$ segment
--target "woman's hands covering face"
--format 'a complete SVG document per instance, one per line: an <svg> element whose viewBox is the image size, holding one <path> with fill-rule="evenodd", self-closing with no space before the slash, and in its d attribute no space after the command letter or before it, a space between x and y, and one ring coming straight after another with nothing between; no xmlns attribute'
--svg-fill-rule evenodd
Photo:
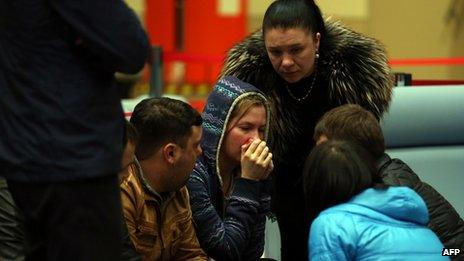
<svg viewBox="0 0 464 261"><path fill-rule="evenodd" d="M242 145L241 160L241 177L244 178L258 181L266 179L272 171L274 167L272 159L272 154L265 141L258 139L253 139L255 140L250 140L246 143Z"/></svg>

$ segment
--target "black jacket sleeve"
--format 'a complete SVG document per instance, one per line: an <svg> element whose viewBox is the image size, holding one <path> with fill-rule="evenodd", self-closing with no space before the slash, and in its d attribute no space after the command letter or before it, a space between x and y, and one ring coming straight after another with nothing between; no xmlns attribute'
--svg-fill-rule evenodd
<svg viewBox="0 0 464 261"><path fill-rule="evenodd" d="M438 192L431 186L424 182L420 182L414 189L423 199L426 202L430 217L428 227L434 231L440 239L446 248L460 249L464 251L464 222L457 212L449 202Z"/></svg>
<svg viewBox="0 0 464 261"><path fill-rule="evenodd" d="M379 172L386 184L396 186L406 186L411 188L419 194L427 205L430 219L428 226L431 230L435 232L446 248L453 248L464 249L464 222L452 205L437 191L430 185L420 180L420 179L408 165L399 159L391 159L386 153L383 158L379 161ZM462 253L461 259L464 257L464 253Z"/></svg>

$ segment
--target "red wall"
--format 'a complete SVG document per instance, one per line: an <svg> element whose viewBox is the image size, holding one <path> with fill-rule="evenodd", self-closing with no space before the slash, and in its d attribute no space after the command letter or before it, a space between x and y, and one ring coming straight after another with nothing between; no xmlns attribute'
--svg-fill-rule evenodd
<svg viewBox="0 0 464 261"><path fill-rule="evenodd" d="M217 7L219 0L185 0L184 34L184 48L183 53L193 55L214 55L223 56L232 45L243 38L246 33L246 0L240 0L240 11L238 15L230 17L218 14ZM174 32L175 28L174 11L174 0L147 0L146 21L147 30L151 38L152 44L160 44L165 52L170 52L174 51ZM222 65L221 63L201 62L188 62L186 65L186 81L193 84L206 83L210 84L214 83ZM169 65L165 63L165 68L169 70Z"/></svg>
<svg viewBox="0 0 464 261"><path fill-rule="evenodd" d="M164 51L170 52L174 51L174 32L175 28L174 7L174 0L146 0L146 4L145 23L147 31L149 35L150 39L152 45L161 45Z"/></svg>

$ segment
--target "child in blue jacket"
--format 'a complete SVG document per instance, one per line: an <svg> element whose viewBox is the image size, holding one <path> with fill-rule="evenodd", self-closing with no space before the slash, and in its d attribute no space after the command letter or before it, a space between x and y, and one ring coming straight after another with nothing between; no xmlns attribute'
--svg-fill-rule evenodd
<svg viewBox="0 0 464 261"><path fill-rule="evenodd" d="M317 217L311 225L309 240L310 257L311 261L318 260L445 260L449 258L441 256L443 246L438 238L426 225L429 219L429 215L425 203L419 195L408 187L387 187L375 170L372 159L363 148L345 141L330 140L316 147L308 157L304 170L305 195L309 209L312 215Z"/></svg>

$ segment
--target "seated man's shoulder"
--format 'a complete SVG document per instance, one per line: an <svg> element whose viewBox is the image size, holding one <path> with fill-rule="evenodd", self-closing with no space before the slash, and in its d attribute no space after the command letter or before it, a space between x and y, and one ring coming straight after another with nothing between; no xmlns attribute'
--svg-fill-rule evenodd
<svg viewBox="0 0 464 261"><path fill-rule="evenodd" d="M132 191L137 192L141 192L142 188L141 183L138 176L136 172L136 168L135 164L132 164L129 168L128 172L129 172L128 176L124 179L120 185L121 190L124 191L128 192Z"/></svg>
<svg viewBox="0 0 464 261"><path fill-rule="evenodd" d="M379 169L380 174L386 184L391 185L398 185L403 186L414 187L417 183L421 182L420 178L417 175L405 162L397 158L389 159L382 164Z"/></svg>
<svg viewBox="0 0 464 261"><path fill-rule="evenodd" d="M185 185L179 189L176 193L180 195L183 199L184 198L188 199L189 196L187 187Z"/></svg>
<svg viewBox="0 0 464 261"><path fill-rule="evenodd" d="M189 198L189 194L188 190L186 186L183 186L178 190L174 192L174 194L176 201L177 206L178 204L179 210L180 211L184 211L191 212L191 210Z"/></svg>
<svg viewBox="0 0 464 261"><path fill-rule="evenodd" d="M135 171L130 171L129 175L128 175L120 185L121 196L123 207L130 206L133 208L137 208L142 207L145 203L145 192L139 177Z"/></svg>

